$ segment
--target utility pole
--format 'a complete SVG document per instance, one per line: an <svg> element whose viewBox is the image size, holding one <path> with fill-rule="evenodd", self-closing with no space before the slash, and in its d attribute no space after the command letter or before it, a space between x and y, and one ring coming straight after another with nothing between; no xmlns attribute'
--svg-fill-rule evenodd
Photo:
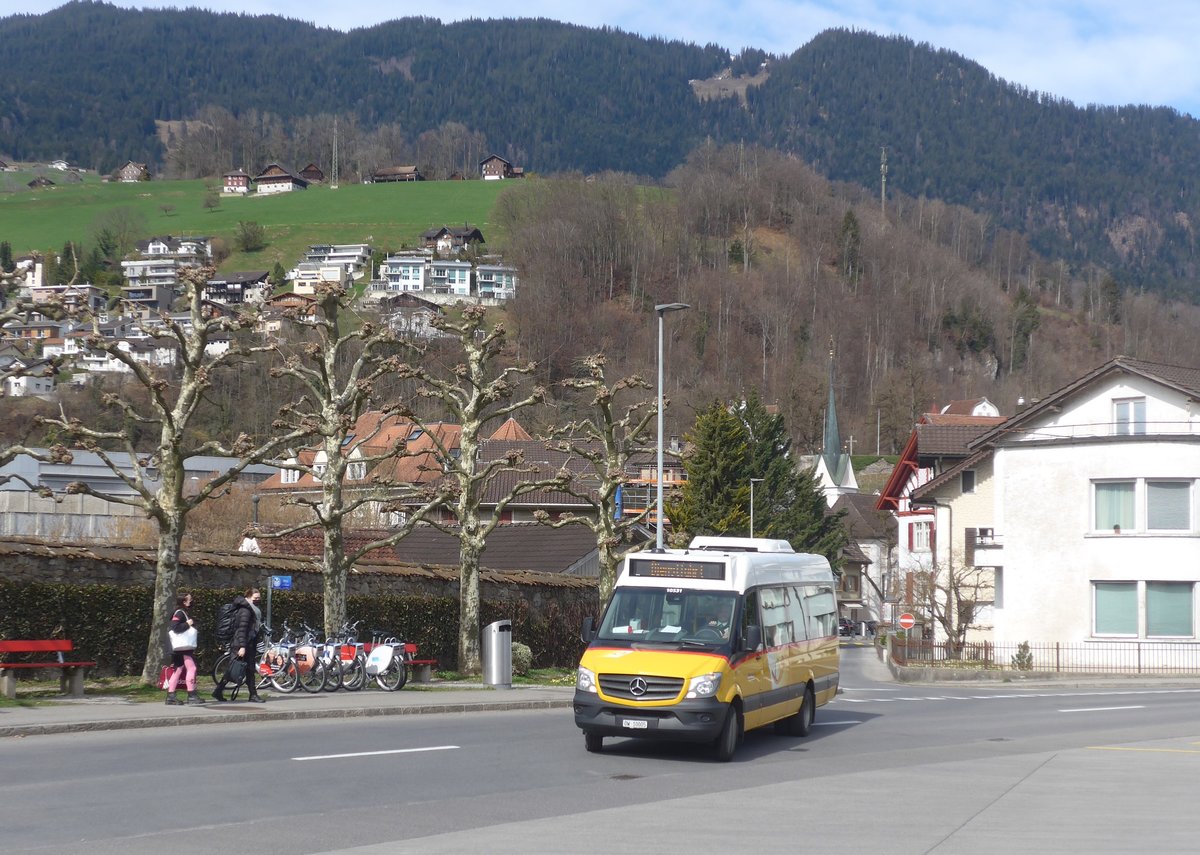
<svg viewBox="0 0 1200 855"><path fill-rule="evenodd" d="M886 145L881 150L880 172L881 176L881 214L886 218L886 188L888 167L887 162Z"/></svg>
<svg viewBox="0 0 1200 855"><path fill-rule="evenodd" d="M330 189L334 190L338 189L339 172L338 159L338 121L335 115L334 127L332 157L331 183Z"/></svg>

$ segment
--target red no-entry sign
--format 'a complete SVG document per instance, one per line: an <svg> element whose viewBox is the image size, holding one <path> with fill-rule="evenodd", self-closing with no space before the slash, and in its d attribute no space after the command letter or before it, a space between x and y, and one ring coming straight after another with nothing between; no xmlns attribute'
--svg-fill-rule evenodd
<svg viewBox="0 0 1200 855"><path fill-rule="evenodd" d="M901 628L907 630L912 628L916 625L916 620L913 614L909 613L902 613L898 619L898 623Z"/></svg>

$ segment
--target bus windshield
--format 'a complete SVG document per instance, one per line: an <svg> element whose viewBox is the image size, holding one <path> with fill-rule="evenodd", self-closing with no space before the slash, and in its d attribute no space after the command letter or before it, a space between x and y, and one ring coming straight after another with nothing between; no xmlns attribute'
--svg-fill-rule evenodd
<svg viewBox="0 0 1200 855"><path fill-rule="evenodd" d="M737 594L730 592L699 591L673 588L618 588L614 593L597 635L599 640L614 641L717 645L727 643L732 634Z"/></svg>

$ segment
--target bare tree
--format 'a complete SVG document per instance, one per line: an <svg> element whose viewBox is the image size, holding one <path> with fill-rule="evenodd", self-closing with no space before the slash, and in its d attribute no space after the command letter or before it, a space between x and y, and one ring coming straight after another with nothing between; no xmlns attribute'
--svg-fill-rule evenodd
<svg viewBox="0 0 1200 855"><path fill-rule="evenodd" d="M173 346L177 373L171 381L140 361L118 341L105 338L96 331L85 341L88 347L122 364L146 395L148 403L142 410L129 398L107 393L105 402L123 413L126 430L96 430L62 411L59 417L44 420L87 450L95 452L129 492L111 493L78 481L67 486L68 494L83 494L141 509L156 525L158 537L153 611L150 635L142 678L147 684L155 679L162 661L165 635L174 608L180 552L188 513L210 497L225 491L248 465L267 458L304 435L305 430L267 438L257 445L243 433L229 448L215 440L197 441L188 429L200 410L214 370L234 360L241 351L235 340L228 349L211 355L207 344L216 334L247 328L256 321L252 314L214 316L202 303L203 286L214 271L210 268L191 268L181 273L188 303L188 319L180 321L164 314L158 318L153 330ZM198 454L234 457L234 461L196 489L185 492L185 460ZM139 450L133 440L139 430L158 434L149 455ZM109 449L121 448L129 458L125 467Z"/></svg>
<svg viewBox="0 0 1200 855"><path fill-rule="evenodd" d="M577 477L562 489L588 502L596 511L595 516L565 515L552 522L544 510L537 513L539 521L557 528L569 524L584 524L596 534L600 570L599 595L602 608L611 596L623 552L622 545L629 543L629 535L649 514L652 504L648 501L639 513L624 516L619 492L628 481L628 468L632 457L647 450L642 445L658 411L652 400L638 400L626 405L623 415L614 411L628 390L650 390L651 386L639 374L624 378L608 386L604 374L605 356L597 354L583 360L587 376L561 381L564 387L592 393L591 415L552 430L549 445L586 461L590 471L581 478Z"/></svg>
<svg viewBox="0 0 1200 855"><path fill-rule="evenodd" d="M377 477L367 480L365 475L383 461L405 453L408 429L404 429L376 454L370 451L390 427L410 425L398 401L376 411L365 435L355 435L364 426L363 414L374 400L376 382L400 369L396 340L387 326L366 321L356 324L346 322L351 296L340 285L317 286L318 312L315 317L292 316L296 347L283 343L274 345L284 364L271 370L273 376L294 378L308 391L302 399L281 409L279 427L312 435L319 443L319 456L310 462L298 459L287 462L284 468L310 475L320 484L320 498L290 497L288 502L309 508L323 536L324 622L326 633L335 633L346 618L346 577L354 563L366 553L395 545L445 499L444 491L437 488L424 490ZM344 525L363 505L402 500L407 512L405 522L393 532L347 552ZM276 537L312 526L312 519L262 536ZM348 481L361 483L348 492Z"/></svg>
<svg viewBox="0 0 1200 855"><path fill-rule="evenodd" d="M480 611L479 588L480 559L487 537L499 522L507 505L524 494L548 487L563 487L562 477L519 482L496 502L490 519L484 519L481 510L487 488L502 473L515 471L525 475L537 474L535 469L521 466L521 457L515 453L501 460L480 462L479 451L485 425L494 419L504 417L544 400L544 390L537 386L526 397L515 399L520 378L533 372L534 365L500 366L506 338L503 326L487 327L485 308L475 305L462 308L460 319L442 316L432 322L435 327L456 337L465 361L454 366L449 376L441 376L424 364L410 364L401 369L401 375L419 379L418 395L439 400L461 426L459 453L453 455L436 434L430 433L441 455L450 494L444 505L455 516L456 524L453 529L435 521L435 526L456 536L460 545L460 593L458 667L463 674L480 673Z"/></svg>
<svg viewBox="0 0 1200 855"><path fill-rule="evenodd" d="M971 566L960 563L956 566L952 553L945 563L935 561L933 568L916 572L914 579L914 599L929 621L937 626L945 637L947 653L952 659L961 656L970 630L979 626L977 619L979 606L994 601L994 572L991 568Z"/></svg>

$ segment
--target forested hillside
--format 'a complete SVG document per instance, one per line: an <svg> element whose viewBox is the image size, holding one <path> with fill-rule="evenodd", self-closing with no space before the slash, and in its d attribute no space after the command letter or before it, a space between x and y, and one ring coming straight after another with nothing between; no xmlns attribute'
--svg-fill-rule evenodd
<svg viewBox="0 0 1200 855"><path fill-rule="evenodd" d="M388 124L410 139L449 120L484 133L491 149L541 170L616 168L659 176L674 166L721 116L739 116L733 104L702 105L691 96L688 79L713 75L729 60L723 51L540 20L472 21L442 26L436 19L409 18L346 34L280 18L208 13L197 9L128 11L99 3L74 2L41 16L15 16L0 20L0 66L13 71L0 80L0 151L19 161L64 156L105 172L128 159L163 164L165 154L156 137L155 121L196 119L206 106L291 120L324 114L351 116L366 129Z"/></svg>
<svg viewBox="0 0 1200 855"><path fill-rule="evenodd" d="M881 150L887 149L889 186L906 194L968 205L999 226L1026 234L1034 247L1064 259L1082 276L1093 264L1109 269L1121 284L1197 297L1196 223L1200 210L1200 124L1169 109L1081 107L1003 82L969 59L900 38L845 31L828 31L786 58L749 50L733 60L722 50L540 20L467 21L444 25L433 19L409 18L343 34L286 19L178 10L125 10L94 2L73 2L48 14L0 18L0 158L41 163L59 156L105 172L129 159L152 163L157 173L198 178L238 166L254 171L270 159L331 165L334 117L340 121L342 178L353 181L381 165L417 162L438 178L470 166L492 150L536 173L619 171L661 179L704 140L766 144L800 156L828 176L878 190ZM689 83L725 73L758 72L764 59L767 69L737 98L699 98Z"/></svg>

